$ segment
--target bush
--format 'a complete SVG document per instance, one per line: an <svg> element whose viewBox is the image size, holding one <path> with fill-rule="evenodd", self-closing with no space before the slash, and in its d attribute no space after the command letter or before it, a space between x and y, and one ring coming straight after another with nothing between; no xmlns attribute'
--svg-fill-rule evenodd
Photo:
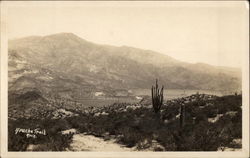
<svg viewBox="0 0 250 158"><path fill-rule="evenodd" d="M148 148L152 145L152 141L156 141L165 148L166 151L215 151L220 147L230 146L231 141L236 138L242 138L242 121L241 100L241 96L225 96L223 97L217 97L213 100L209 100L209 105L202 108L199 106L204 106L207 102L206 100L192 101L186 104L185 121L185 126L180 128L180 122L178 117L180 105L178 102L172 102L162 107L161 118L154 114L152 109L141 107L133 110L132 108L125 111L117 111L116 109L130 104L115 104L100 110L109 113L109 115L105 115L95 116L91 114L80 114L78 116L57 120L46 119L42 120L34 120L20 119L15 121L9 120L9 142L8 147L10 151L25 151L30 143L38 145L34 150L39 151L62 151L69 147L69 145L72 139L72 135L62 135L60 131L75 127L80 132L87 132L96 136L108 138L108 135L115 135L119 143L126 145L128 147L133 147L135 146L140 150ZM22 134L15 135L14 131L16 127L24 128L37 127L46 129L47 135L45 136L40 136L36 139L26 138L26 136ZM225 114L230 111L237 111L236 115L224 115L216 123L210 123L207 121L208 117L214 117L218 114ZM194 117L196 121L192 121ZM168 122L164 122L167 118Z"/></svg>
<svg viewBox="0 0 250 158"><path fill-rule="evenodd" d="M26 151L28 146L28 145L33 144L38 146L33 150L40 151L62 151L66 149L69 145L71 141L73 135L72 134L66 135L62 135L60 132L66 128L69 127L66 120L31 120L22 119L14 121L9 120L8 135L8 150L11 151ZM35 135L38 137L34 138L27 138L25 133L19 133L15 134L15 129L18 128L30 129L34 128L38 128L45 129L46 131L46 135Z"/></svg>
<svg viewBox="0 0 250 158"><path fill-rule="evenodd" d="M120 132L118 132L122 135L119 141L117 142L119 142L127 146L127 147L131 147L135 146L138 142L145 140L144 139L143 135L141 134L137 131L135 131L135 130L128 127L123 127L125 128L120 129Z"/></svg>

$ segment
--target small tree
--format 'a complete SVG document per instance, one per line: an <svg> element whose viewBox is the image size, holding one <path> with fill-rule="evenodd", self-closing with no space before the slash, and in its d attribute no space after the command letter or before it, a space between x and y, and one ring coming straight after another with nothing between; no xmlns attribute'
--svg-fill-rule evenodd
<svg viewBox="0 0 250 158"><path fill-rule="evenodd" d="M163 103L163 90L164 86L163 85L161 89L162 90L158 89L158 81L156 78L156 84L155 88L153 85L151 90L152 94L152 102L153 108L155 113L158 114L160 110Z"/></svg>

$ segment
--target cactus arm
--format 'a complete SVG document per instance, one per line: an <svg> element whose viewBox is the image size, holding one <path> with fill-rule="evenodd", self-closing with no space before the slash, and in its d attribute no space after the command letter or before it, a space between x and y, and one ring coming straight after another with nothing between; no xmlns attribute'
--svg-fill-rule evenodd
<svg viewBox="0 0 250 158"><path fill-rule="evenodd" d="M158 85L158 80L156 79L155 85L156 83L155 87L153 86L152 85L151 91L152 99L152 103L155 113L158 113L160 110L163 103L163 91L164 87L162 86L161 90Z"/></svg>

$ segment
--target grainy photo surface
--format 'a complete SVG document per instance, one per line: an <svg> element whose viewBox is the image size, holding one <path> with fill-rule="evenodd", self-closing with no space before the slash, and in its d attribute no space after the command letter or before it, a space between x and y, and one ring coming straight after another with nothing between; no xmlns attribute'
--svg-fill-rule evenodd
<svg viewBox="0 0 250 158"><path fill-rule="evenodd" d="M6 8L6 19L8 51L8 115L8 151L45 151L128 152L148 151L153 152L184 151L212 151L217 152L242 151L242 85L242 59L247 52L247 10L244 2L217 2L206 4L202 2L164 2L147 5L147 2L135 3L117 3L109 5L113 2L79 3L73 3L69 5L63 5L55 2L48 5L37 3L9 3Z"/></svg>

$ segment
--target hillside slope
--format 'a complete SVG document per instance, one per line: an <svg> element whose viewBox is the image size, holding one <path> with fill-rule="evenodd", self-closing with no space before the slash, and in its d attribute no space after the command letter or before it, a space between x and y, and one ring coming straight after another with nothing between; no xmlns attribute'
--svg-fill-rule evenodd
<svg viewBox="0 0 250 158"><path fill-rule="evenodd" d="M35 88L47 95L61 95L67 98L92 97L96 91L109 91L105 94L113 96L115 89L149 88L157 77L166 88L177 89L195 89L218 90L224 90L233 91L241 89L241 73L239 69L222 68L200 63L192 64L181 62L170 57L153 51L140 49L124 46L119 47L95 44L85 40L71 33L62 33L46 36L33 36L9 41L9 92L30 88Z"/></svg>

